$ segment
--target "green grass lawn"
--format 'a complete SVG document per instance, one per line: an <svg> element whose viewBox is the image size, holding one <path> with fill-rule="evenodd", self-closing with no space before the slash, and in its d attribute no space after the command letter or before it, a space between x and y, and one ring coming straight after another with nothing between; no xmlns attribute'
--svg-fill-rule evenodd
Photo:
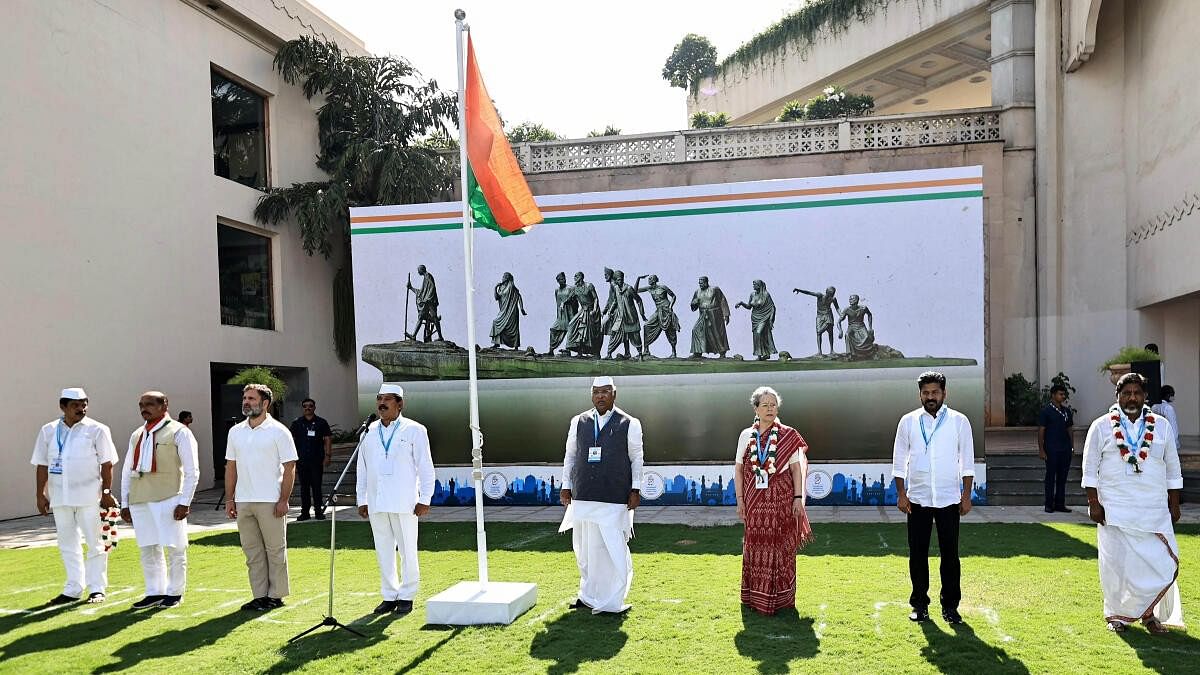
<svg viewBox="0 0 1200 675"><path fill-rule="evenodd" d="M263 615L242 613L237 607L249 597L243 557L234 532L195 537L190 552L189 588L181 608L135 613L128 606L143 593L136 548L125 542L111 556L108 604L44 610L42 603L59 592L63 574L56 548L0 552L0 672L122 672L168 673L309 672L542 673L773 673L796 672L1099 673L1200 671L1200 641L1182 632L1154 638L1139 627L1119 636L1104 629L1093 528L1079 525L971 524L962 528L964 626L954 630L939 619L921 626L908 622L905 527L885 524L817 524L817 541L800 556L797 611L766 618L742 610L738 600L741 529L640 525L632 545L635 565L631 612L620 618L568 610L579 580L568 538L550 524L490 524L492 579L537 582L538 604L508 627L451 628L423 626L423 599L475 574L474 531L472 523L424 524L421 530L422 592L410 616L378 618L369 613L378 601L378 576L367 524L356 522L339 528L338 580L335 615L368 637L322 629L289 646L285 640L322 619L326 608L328 525L315 523L290 528L291 595L286 608ZM1200 622L1200 582L1191 563L1200 557L1200 526L1180 527L1184 618ZM933 561L933 597L939 586Z"/></svg>

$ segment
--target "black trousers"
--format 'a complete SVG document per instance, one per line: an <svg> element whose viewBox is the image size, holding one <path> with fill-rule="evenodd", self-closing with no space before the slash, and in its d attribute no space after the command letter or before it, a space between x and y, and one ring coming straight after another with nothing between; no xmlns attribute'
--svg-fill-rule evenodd
<svg viewBox="0 0 1200 675"><path fill-rule="evenodd" d="M322 498L323 460L323 455L321 459L300 459L297 464L297 470L300 486L302 513L307 514L314 505L317 513L323 513L324 509Z"/></svg>
<svg viewBox="0 0 1200 675"><path fill-rule="evenodd" d="M1065 508L1065 497L1067 477L1071 465L1072 453L1069 449L1064 451L1047 451L1045 482L1045 509L1060 509Z"/></svg>
<svg viewBox="0 0 1200 675"><path fill-rule="evenodd" d="M932 531L936 523L940 555L940 574L941 584L940 603L943 610L957 610L961 598L960 579L960 562L958 552L959 526L960 516L958 503L942 508L925 507L914 503L907 517L907 529L909 549L909 569L912 586L910 605L915 609L927 609L929 605L929 573L928 556Z"/></svg>

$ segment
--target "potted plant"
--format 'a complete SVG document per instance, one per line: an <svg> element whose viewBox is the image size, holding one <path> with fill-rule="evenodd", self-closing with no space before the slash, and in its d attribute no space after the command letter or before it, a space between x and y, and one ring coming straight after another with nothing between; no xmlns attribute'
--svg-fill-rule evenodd
<svg viewBox="0 0 1200 675"><path fill-rule="evenodd" d="M1162 358L1158 353L1142 348L1130 346L1125 346L1119 350L1117 354L1107 359L1099 368L1100 373L1109 372L1111 382L1115 385L1121 376L1132 371L1132 363L1143 361L1158 361Z"/></svg>

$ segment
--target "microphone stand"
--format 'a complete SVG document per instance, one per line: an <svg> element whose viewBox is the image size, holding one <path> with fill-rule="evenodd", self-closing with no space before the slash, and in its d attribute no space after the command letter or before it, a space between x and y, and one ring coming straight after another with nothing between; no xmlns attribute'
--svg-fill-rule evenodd
<svg viewBox="0 0 1200 675"><path fill-rule="evenodd" d="M330 514L330 552L328 602L327 613L321 622L294 636L288 640L289 644L325 625L335 629L340 628L360 637L367 636L338 621L333 614L335 570L336 530L337 513L336 508L337 492L347 474L349 467L354 464L365 437L365 426L359 435L358 442L326 502L326 509Z"/></svg>

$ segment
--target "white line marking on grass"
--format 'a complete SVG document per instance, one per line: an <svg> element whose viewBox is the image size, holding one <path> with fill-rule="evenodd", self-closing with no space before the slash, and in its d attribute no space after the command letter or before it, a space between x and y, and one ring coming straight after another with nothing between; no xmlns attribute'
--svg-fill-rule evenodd
<svg viewBox="0 0 1200 675"><path fill-rule="evenodd" d="M658 601L671 604L681 604L685 601L681 599L669 598L665 598Z"/></svg>
<svg viewBox="0 0 1200 675"><path fill-rule="evenodd" d="M534 625L542 622L552 614L559 611L570 604L570 600L564 600L559 602L540 614L530 619L526 623L526 625Z"/></svg>
<svg viewBox="0 0 1200 675"><path fill-rule="evenodd" d="M1 595L13 595L37 591L48 588L57 587L57 584L44 584L37 586L17 589L3 592Z"/></svg>
<svg viewBox="0 0 1200 675"><path fill-rule="evenodd" d="M877 536L880 542L880 549L889 549L890 547L886 540L881 532L877 532Z"/></svg>
<svg viewBox="0 0 1200 675"><path fill-rule="evenodd" d="M818 640L822 638L824 630L827 627L826 618L827 603L822 603L819 607L819 611L816 624L814 628L814 635Z"/></svg>
<svg viewBox="0 0 1200 675"><path fill-rule="evenodd" d="M526 545L539 540L552 537L558 533L555 532L544 532L532 535L531 535L502 546L504 548L519 549Z"/></svg>
<svg viewBox="0 0 1200 675"><path fill-rule="evenodd" d="M189 588L188 591L195 592L208 592L215 593L238 594L246 593L249 589L234 589L212 588Z"/></svg>
<svg viewBox="0 0 1200 675"><path fill-rule="evenodd" d="M191 614L192 617L199 617L207 614L216 612L230 607L237 606L244 603L243 598L235 598L208 609L200 610Z"/></svg>
<svg viewBox="0 0 1200 675"><path fill-rule="evenodd" d="M978 607L977 609L984 617L989 624L1001 638L1002 642L1009 642L1013 641L1013 637L1000 629L1000 620L998 612L994 608L988 607Z"/></svg>
<svg viewBox="0 0 1200 675"><path fill-rule="evenodd" d="M789 640L793 639L793 635L778 635L768 634L765 635L766 639L773 640Z"/></svg>
<svg viewBox="0 0 1200 675"><path fill-rule="evenodd" d="M80 610L79 613L85 615L94 615L100 610L106 607L118 606L124 604L134 602L134 598L130 597L122 600L112 600L113 596L118 596L130 593L136 590L132 587L123 587L106 593L106 598L105 602L87 606L86 608Z"/></svg>

